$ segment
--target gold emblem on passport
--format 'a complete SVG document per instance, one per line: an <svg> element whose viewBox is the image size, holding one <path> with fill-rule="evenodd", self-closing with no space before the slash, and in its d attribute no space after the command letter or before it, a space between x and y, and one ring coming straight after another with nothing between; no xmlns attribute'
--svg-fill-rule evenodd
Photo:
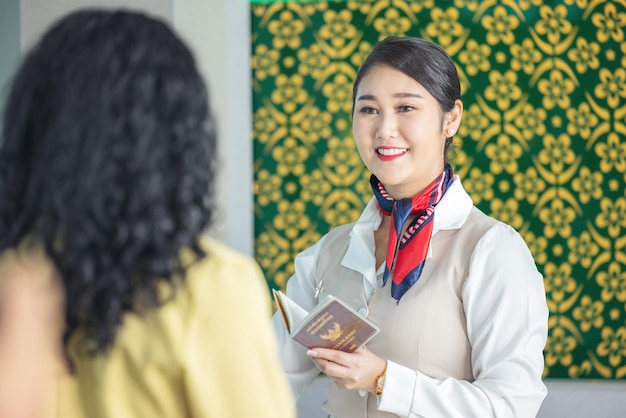
<svg viewBox="0 0 626 418"><path fill-rule="evenodd" d="M328 330L329 331L325 334L320 334L319 337L325 340L334 341L341 337L343 333L343 331L340 326L339 323L335 322L333 328Z"/></svg>

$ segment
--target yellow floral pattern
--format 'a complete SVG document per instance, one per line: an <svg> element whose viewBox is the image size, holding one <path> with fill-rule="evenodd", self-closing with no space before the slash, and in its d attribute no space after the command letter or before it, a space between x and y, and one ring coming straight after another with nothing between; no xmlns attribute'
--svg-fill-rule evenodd
<svg viewBox="0 0 626 418"><path fill-rule="evenodd" d="M441 44L456 62L461 79L465 113L455 141L454 168L479 208L517 229L526 241L544 278L550 315L548 340L545 350L545 377L626 379L626 0L554 0L457 0L439 3L432 0L288 1L252 0L251 62L252 66L256 256L272 287L282 288L293 271L293 257L335 226L355 220L370 197L369 174L361 162L351 136L351 86L360 65L376 42L389 36L419 36Z"/></svg>

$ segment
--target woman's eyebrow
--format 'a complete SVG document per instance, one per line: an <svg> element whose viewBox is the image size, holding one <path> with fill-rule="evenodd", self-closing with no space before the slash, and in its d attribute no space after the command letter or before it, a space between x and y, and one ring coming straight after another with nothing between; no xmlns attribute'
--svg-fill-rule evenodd
<svg viewBox="0 0 626 418"><path fill-rule="evenodd" d="M370 94L366 94L359 96L357 99L357 101L364 100L375 100L376 97L374 95Z"/></svg>
<svg viewBox="0 0 626 418"><path fill-rule="evenodd" d="M400 92L402 93L399 93L393 94L393 97L400 98L412 98L423 99L424 97L423 95L416 93ZM356 101L365 100L375 100L377 96L370 94L365 94L358 97Z"/></svg>
<svg viewBox="0 0 626 418"><path fill-rule="evenodd" d="M393 95L393 97L404 98L414 98L423 99L424 97L423 95L416 93L400 92L402 93L397 93Z"/></svg>

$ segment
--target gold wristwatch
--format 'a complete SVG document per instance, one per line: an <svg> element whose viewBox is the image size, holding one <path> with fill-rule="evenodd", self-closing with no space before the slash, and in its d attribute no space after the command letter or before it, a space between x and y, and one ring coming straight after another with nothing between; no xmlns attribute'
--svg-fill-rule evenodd
<svg viewBox="0 0 626 418"><path fill-rule="evenodd" d="M385 378L386 372L386 368L375 380L376 389L374 393L378 396L382 395L384 387Z"/></svg>

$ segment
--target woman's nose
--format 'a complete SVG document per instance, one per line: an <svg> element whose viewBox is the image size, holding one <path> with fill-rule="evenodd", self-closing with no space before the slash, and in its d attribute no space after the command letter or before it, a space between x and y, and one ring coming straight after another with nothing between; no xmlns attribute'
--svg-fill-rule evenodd
<svg viewBox="0 0 626 418"><path fill-rule="evenodd" d="M378 119L376 136L383 140L387 140L393 138L397 135L397 120L394 114L385 113L381 113Z"/></svg>

